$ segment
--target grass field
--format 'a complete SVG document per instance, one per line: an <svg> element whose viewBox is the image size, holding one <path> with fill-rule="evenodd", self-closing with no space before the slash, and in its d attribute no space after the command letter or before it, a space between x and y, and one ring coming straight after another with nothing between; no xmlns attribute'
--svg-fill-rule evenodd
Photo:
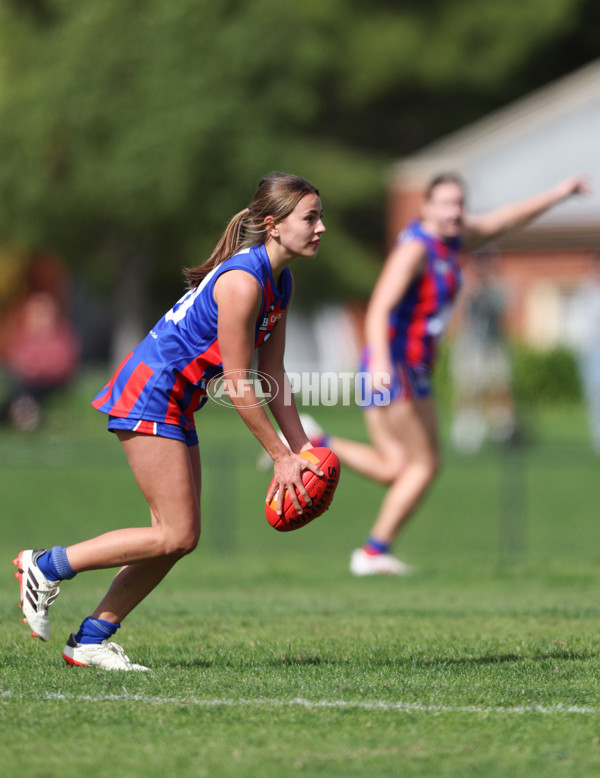
<svg viewBox="0 0 600 778"><path fill-rule="evenodd" d="M262 504L269 476L254 469L258 448L230 409L207 408L197 417L205 464L204 523L202 543L130 617L117 637L133 660L152 666L151 674L124 674L67 668L59 657L66 637L92 609L112 578L109 571L89 573L65 584L51 613L53 634L47 645L31 639L20 621L11 559L23 547L68 544L113 527L146 522L146 512L116 440L105 432L103 419L85 405L98 379L58 404L39 433L0 432L0 503L2 507L0 612L1 666L0 774L29 778L79 778L83 776L306 776L597 776L600 770L600 583L599 462L589 450L583 410L576 407L537 410L530 445L506 454L490 448L471 458L445 451L445 470L397 549L417 570L411 578L352 579L347 570L349 552L362 541L383 490L345 471L330 512L298 533L277 534L265 522ZM364 438L361 415L356 409L317 408L314 415L330 429Z"/></svg>

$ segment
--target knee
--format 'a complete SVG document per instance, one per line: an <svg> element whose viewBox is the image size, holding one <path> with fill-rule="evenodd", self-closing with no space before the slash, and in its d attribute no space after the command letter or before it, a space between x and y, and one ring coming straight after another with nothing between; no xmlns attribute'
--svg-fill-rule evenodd
<svg viewBox="0 0 600 778"><path fill-rule="evenodd" d="M379 482L386 486L390 486L398 480L401 476L403 468L396 467L384 471L380 473Z"/></svg>
<svg viewBox="0 0 600 778"><path fill-rule="evenodd" d="M183 538L178 550L180 555L184 556L191 553L197 548L199 541L201 532L200 531L200 526L189 533Z"/></svg>
<svg viewBox="0 0 600 778"><path fill-rule="evenodd" d="M410 473L417 477L426 485L434 481L441 469L442 463L440 454L435 450L419 456L408 457L399 467L389 473L390 479L384 483L391 485L402 480Z"/></svg>
<svg viewBox="0 0 600 778"><path fill-rule="evenodd" d="M184 556L193 552L197 548L200 538L200 527L198 529L185 538L184 542L181 544L180 549L181 556Z"/></svg>
<svg viewBox="0 0 600 778"><path fill-rule="evenodd" d="M200 526L185 532L165 539L163 550L164 556L173 556L177 558L181 558L191 553L197 548L201 534L200 530Z"/></svg>
<svg viewBox="0 0 600 778"><path fill-rule="evenodd" d="M387 486L390 486L400 479L405 471L410 462L405 456L401 458L393 459L391 458L385 461L379 473L379 482Z"/></svg>

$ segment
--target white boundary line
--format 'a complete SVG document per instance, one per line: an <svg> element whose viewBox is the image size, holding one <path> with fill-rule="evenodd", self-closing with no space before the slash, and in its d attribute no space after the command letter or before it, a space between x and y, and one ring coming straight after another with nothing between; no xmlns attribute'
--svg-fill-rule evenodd
<svg viewBox="0 0 600 778"><path fill-rule="evenodd" d="M535 713L545 715L563 715L567 714L586 715L600 715L600 707L573 705L558 703L550 705L489 706L465 705L440 705L412 702L405 702L325 700L308 700L300 697L289 700L282 700L261 698L251 699L206 699L194 697L166 697L124 693L97 695L69 694L46 692L39 699L81 702L135 702L147 705L165 704L170 705L186 705L202 707L245 707L268 708L302 707L308 709L350 709L391 712L462 713L481 715L495 714L502 715L511 715ZM4 689L0 694L1 701L12 699L26 699L25 695Z"/></svg>

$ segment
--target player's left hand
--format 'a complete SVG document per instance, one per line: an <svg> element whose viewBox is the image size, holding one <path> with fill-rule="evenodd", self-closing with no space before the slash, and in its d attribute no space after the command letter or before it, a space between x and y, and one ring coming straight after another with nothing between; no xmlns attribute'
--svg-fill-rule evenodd
<svg viewBox="0 0 600 778"><path fill-rule="evenodd" d="M591 193L591 188L586 176L582 175L574 175L562 181L557 187L557 194L560 199L567 198L573 195L583 195Z"/></svg>
<svg viewBox="0 0 600 778"><path fill-rule="evenodd" d="M298 499L298 494L303 498L307 506L311 505L312 501L302 480L302 471L308 469L320 476L324 475L319 467L306 459L290 452L274 462L274 477L266 497L266 502L269 503L277 493L277 513L282 514L284 498L287 490L291 501L297 513L302 515L302 507Z"/></svg>

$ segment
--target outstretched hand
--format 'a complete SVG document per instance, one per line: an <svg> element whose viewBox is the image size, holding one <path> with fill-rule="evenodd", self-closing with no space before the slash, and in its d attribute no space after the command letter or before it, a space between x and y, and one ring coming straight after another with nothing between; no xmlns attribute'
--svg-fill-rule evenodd
<svg viewBox="0 0 600 778"><path fill-rule="evenodd" d="M583 195L591 193L591 188L587 179L584 175L573 175L561 182L557 187L557 193L560 199L567 198L574 195Z"/></svg>

